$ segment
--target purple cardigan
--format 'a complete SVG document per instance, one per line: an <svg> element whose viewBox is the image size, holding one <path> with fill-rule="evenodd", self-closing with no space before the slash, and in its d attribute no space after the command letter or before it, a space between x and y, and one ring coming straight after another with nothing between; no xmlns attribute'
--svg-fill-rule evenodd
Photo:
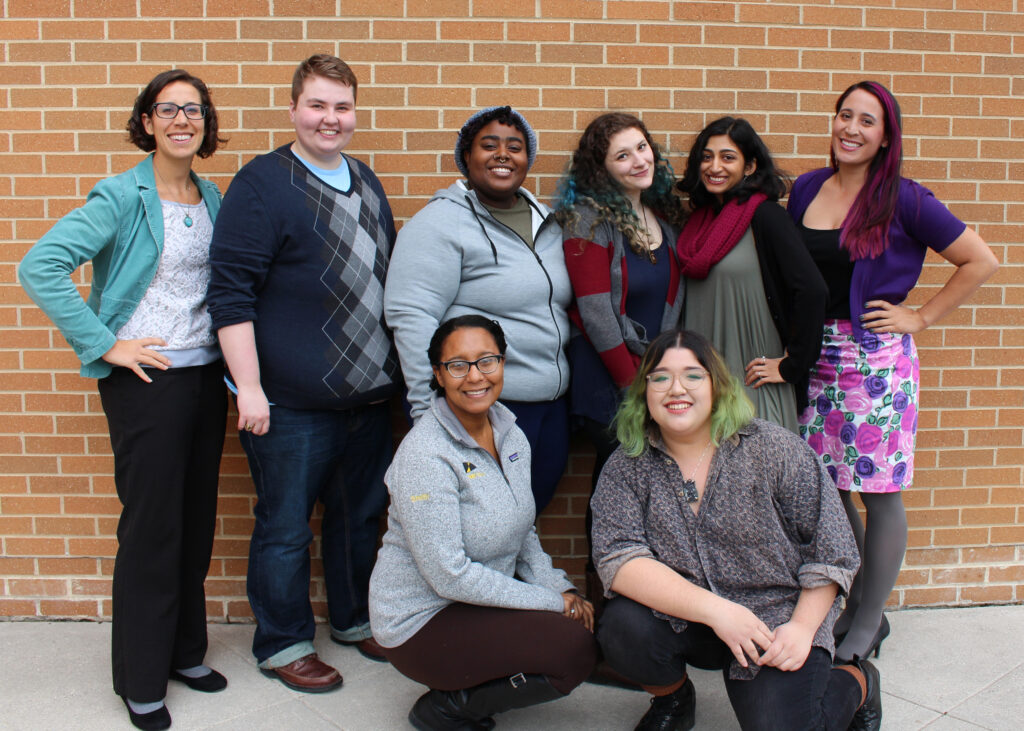
<svg viewBox="0 0 1024 731"><path fill-rule="evenodd" d="M966 228L965 224L953 215L928 189L909 179L902 177L896 212L891 224L889 245L878 258L857 260L854 265L850 291L850 308L853 332L858 341L862 339L864 332L858 316L866 312L865 302L879 298L894 304L901 304L916 284L921 272L927 248L940 252L960 236ZM800 226L805 211L817 195L824 182L835 173L831 168L823 168L800 175L794 184L786 207L794 221Z"/></svg>

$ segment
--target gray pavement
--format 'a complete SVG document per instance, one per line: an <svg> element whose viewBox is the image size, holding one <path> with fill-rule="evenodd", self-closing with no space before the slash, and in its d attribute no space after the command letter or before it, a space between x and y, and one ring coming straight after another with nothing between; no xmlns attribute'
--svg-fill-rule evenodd
<svg viewBox="0 0 1024 731"><path fill-rule="evenodd" d="M892 631L876 663L882 673L884 729L944 731L974 729L1016 730L1024 727L1024 605L949 609L909 610L889 613ZM341 690L319 695L297 693L258 672L249 651L253 626L211 624L208 663L229 677L229 687L220 694L204 695L172 681L166 698L176 729L290 730L345 729L350 731L407 730L406 712L424 688L403 677L389 665L367 661L353 649L332 644L321 627L316 643L323 659L339 668L346 680ZM100 622L0 622L0 729L100 731L131 728L122 704L110 689L109 626ZM631 729L647 707L646 694L585 683L566 699L498 716L498 729L519 730ZM697 729L737 730L719 673L695 670L692 675L697 691Z"/></svg>

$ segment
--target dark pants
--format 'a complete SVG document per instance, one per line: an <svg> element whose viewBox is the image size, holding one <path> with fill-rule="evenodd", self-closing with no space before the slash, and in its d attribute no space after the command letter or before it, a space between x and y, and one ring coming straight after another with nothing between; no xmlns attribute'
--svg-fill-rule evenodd
<svg viewBox="0 0 1024 731"><path fill-rule="evenodd" d="M153 382L147 384L126 368L117 368L97 384L108 423L114 457L116 491L123 507L117 530L118 546L113 575L112 642L113 685L116 693L139 702L156 702L164 699L169 671L202 664L207 648L204 584L211 557L216 511L218 476L226 422L226 398L221 361L209 365L166 370L146 369Z"/></svg>
<svg viewBox="0 0 1024 731"><path fill-rule="evenodd" d="M454 690L469 688L491 680L512 676L518 673L544 675L559 692L568 694L588 677L595 663L597 648L593 635L580 624L556 612L508 609L455 603L444 608L410 639L398 647L384 650L388 659L402 674L433 689Z"/></svg>
<svg viewBox="0 0 1024 731"><path fill-rule="evenodd" d="M524 433L531 447L531 486L538 516L552 499L565 469L568 457L569 443L568 399L564 396L552 401L537 402L501 401L516 415L516 424Z"/></svg>
<svg viewBox="0 0 1024 731"><path fill-rule="evenodd" d="M592 499L602 468L619 444L612 427L587 417L582 417L581 430L595 448L595 459L592 474L590 498ZM587 542L587 558L586 571L594 571L591 548L592 510L588 498L585 516L585 534Z"/></svg>
<svg viewBox="0 0 1024 731"><path fill-rule="evenodd" d="M247 587L250 604L257 621L252 651L263 667L281 667L313 651L314 618L309 596L312 532L309 522L317 500L324 504L321 542L331 630L339 634L368 623L368 583L376 552L379 517L386 505L387 494L383 479L393 453L388 404L382 403L342 411L300 410L271 406L270 431L262 437L240 431L240 440L248 458L258 500L254 512L256 517L250 548Z"/></svg>
<svg viewBox="0 0 1024 731"><path fill-rule="evenodd" d="M688 665L709 670L722 669L730 702L742 729L787 730L847 729L860 702L862 691L851 673L833 667L828 652L814 646L800 670L786 672L763 666L752 680L734 680L729 678L729 666L734 656L709 626L691 622L683 633L674 632L668 621L656 617L650 608L622 596L611 599L605 606L597 635L606 659L615 670L645 686L669 686L682 679Z"/></svg>

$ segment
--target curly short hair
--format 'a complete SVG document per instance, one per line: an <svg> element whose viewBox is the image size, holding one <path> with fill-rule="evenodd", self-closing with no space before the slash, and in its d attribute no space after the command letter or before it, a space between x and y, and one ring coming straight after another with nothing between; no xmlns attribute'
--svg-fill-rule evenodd
<svg viewBox="0 0 1024 731"><path fill-rule="evenodd" d="M129 141L145 152L152 152L156 147L155 137L146 131L142 118L151 114L154 103L163 89L175 82L182 82L190 84L199 92L201 104L208 108L204 121L204 137L196 154L201 158L210 157L220 145L228 141L220 137L217 114L209 91L205 83L197 77L182 69L172 69L160 73L150 81L137 97L130 117L126 126Z"/></svg>

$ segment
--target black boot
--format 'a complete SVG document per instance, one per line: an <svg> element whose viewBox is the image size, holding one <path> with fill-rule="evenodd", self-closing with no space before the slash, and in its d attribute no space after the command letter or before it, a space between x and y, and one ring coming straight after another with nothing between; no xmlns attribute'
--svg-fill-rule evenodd
<svg viewBox="0 0 1024 731"><path fill-rule="evenodd" d="M531 706L560 698L565 695L550 684L546 676L542 675L519 673L510 677L493 680L463 691L465 695L465 708L472 719L483 718L509 710Z"/></svg>
<svg viewBox="0 0 1024 731"><path fill-rule="evenodd" d="M881 727L882 712L881 701L880 676L879 672L873 664L856 656L849 664L859 669L864 677L866 685L865 700L856 712L848 728L851 731L878 731Z"/></svg>
<svg viewBox="0 0 1024 731"><path fill-rule="evenodd" d="M431 690L419 698L409 713L408 719L413 726L421 731L485 731L494 727L493 714L537 704L562 697L562 693L553 687L544 675L518 675L497 679L466 689L454 691Z"/></svg>
<svg viewBox="0 0 1024 731"><path fill-rule="evenodd" d="M466 691L450 691L430 690L418 699L408 714L408 719L411 725L420 731L490 731L496 724L492 718L486 717L476 720L467 717L464 707L464 695Z"/></svg>
<svg viewBox="0 0 1024 731"><path fill-rule="evenodd" d="M634 731L688 731L695 726L695 690L691 680L687 677L683 685L678 689L669 695L652 697L651 702L651 707L636 726Z"/></svg>

